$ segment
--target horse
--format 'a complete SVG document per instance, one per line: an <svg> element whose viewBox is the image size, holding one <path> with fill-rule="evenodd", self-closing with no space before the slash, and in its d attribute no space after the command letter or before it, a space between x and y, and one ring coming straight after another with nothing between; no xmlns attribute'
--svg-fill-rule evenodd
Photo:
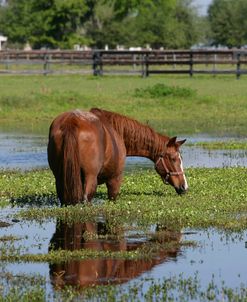
<svg viewBox="0 0 247 302"><path fill-rule="evenodd" d="M55 177L57 195L62 205L75 204L79 202L86 201L90 202L94 196L98 185L105 183L107 187L108 197L111 200L116 200L120 190L125 162L126 156L139 156L148 158L154 162L156 171L161 177L164 183L172 185L178 194L182 194L187 191L188 186L183 167L182 159L178 148L187 140L177 141L176 137L169 137L158 133L150 127L126 116L116 113L97 108L93 108L89 111L83 111L78 109L60 114L53 121L50 126L47 152L49 165Z"/></svg>

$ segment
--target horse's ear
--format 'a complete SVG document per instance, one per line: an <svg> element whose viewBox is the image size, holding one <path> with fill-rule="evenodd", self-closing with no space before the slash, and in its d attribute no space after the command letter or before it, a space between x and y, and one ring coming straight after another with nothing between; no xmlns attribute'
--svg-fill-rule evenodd
<svg viewBox="0 0 247 302"><path fill-rule="evenodd" d="M180 146L186 142L186 139L183 139L185 140L177 141L176 144L178 147Z"/></svg>
<svg viewBox="0 0 247 302"><path fill-rule="evenodd" d="M175 145L177 137L173 137L171 138L170 138L167 144L167 148L168 147Z"/></svg>

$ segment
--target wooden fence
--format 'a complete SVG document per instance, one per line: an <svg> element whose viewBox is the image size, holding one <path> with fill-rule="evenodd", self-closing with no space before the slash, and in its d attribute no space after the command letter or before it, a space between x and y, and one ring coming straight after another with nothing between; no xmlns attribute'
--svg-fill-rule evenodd
<svg viewBox="0 0 247 302"><path fill-rule="evenodd" d="M71 73L100 75L109 74L139 74L146 77L152 74L187 74L191 76L195 74L234 74L238 78L242 75L247 73L247 50L241 50L236 49L232 50L178 50L150 51L144 50L140 51L110 50L74 51L53 51L49 50L25 51L0 51L0 74L42 74Z"/></svg>

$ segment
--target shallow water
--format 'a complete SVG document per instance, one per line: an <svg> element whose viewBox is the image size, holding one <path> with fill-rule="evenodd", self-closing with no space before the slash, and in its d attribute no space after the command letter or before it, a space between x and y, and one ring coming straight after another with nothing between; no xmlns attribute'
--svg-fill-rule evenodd
<svg viewBox="0 0 247 302"><path fill-rule="evenodd" d="M48 165L47 160L46 147L47 149L47 137L43 136L39 136L23 134L0 133L0 169L21 169L26 170L45 167Z"/></svg>
<svg viewBox="0 0 247 302"><path fill-rule="evenodd" d="M83 287L98 284L122 284L123 288L145 279L143 291L150 285L151 280L159 280L165 278L178 277L182 274L184 278L193 277L197 274L203 286L210 283L213 277L216 286L221 286L223 281L226 286L232 288L239 287L240 283L247 287L246 269L247 255L246 243L247 237L247 230L237 237L227 235L212 228L211 230L181 230L181 233L171 234L167 236L176 242L192 240L197 243L197 247L189 247L169 248L158 254L151 260L121 260L99 259L76 261L70 261L63 264L33 263L1 263L2 272L15 275L26 274L34 275L38 273L46 279L46 292L51 294L56 286L65 284L76 285ZM103 235L107 234L104 223L95 224L91 223L83 224L79 223L72 226L57 224L55 220L49 221L42 224L34 222L12 222L13 210L5 209L0 216L0 220L10 223L10 226L0 228L0 237L7 235L14 235L21 239L14 242L15 247L22 246L21 253L48 253L51 244L55 250L59 248L72 250L81 249L120 251L134 250L150 240L157 230L157 226L151 226L149 235L135 232L125 232L125 236L121 240L99 239L93 238L87 241L82 238L86 231ZM7 244L0 241L0 246Z"/></svg>
<svg viewBox="0 0 247 302"><path fill-rule="evenodd" d="M45 136L25 135L0 133L0 169L18 169L27 170L45 167L48 167L47 156L47 137ZM219 167L242 166L247 167L247 150L208 150L198 147L187 147L186 144L181 149L181 153L183 157L183 161L184 167L207 167L211 168L215 167ZM154 166L153 162L145 158L137 157L128 157L126 160L126 169L139 168L149 168ZM192 143L202 141L210 141L218 139L205 136L197 137L189 137L187 140L188 143ZM224 138L228 140L233 138Z"/></svg>

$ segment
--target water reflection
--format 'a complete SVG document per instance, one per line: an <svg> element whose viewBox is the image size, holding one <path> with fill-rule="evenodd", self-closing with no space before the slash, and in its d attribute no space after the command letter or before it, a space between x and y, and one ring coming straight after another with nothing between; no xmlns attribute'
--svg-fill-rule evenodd
<svg viewBox="0 0 247 302"><path fill-rule="evenodd" d="M133 260L118 259L102 258L82 260L74 260L59 264L50 264L50 277L52 282L55 287L62 287L66 285L77 285L81 287L105 284L115 284L125 282L138 276L144 272L149 271L156 265L164 262L168 259L177 257L180 249L174 246L164 249L156 254L154 258L146 260L145 259ZM120 252L133 251L141 247L145 241L121 236L121 239L107 239L101 235L109 235L105 223L75 223L70 226L63 223L59 223L51 240L51 245L54 250L63 249L71 251L86 249L96 251L109 251L113 252L120 251ZM174 242L179 243L181 237L180 233L169 232L156 227L156 231L153 235L158 242ZM86 236L88 239L84 240Z"/></svg>

